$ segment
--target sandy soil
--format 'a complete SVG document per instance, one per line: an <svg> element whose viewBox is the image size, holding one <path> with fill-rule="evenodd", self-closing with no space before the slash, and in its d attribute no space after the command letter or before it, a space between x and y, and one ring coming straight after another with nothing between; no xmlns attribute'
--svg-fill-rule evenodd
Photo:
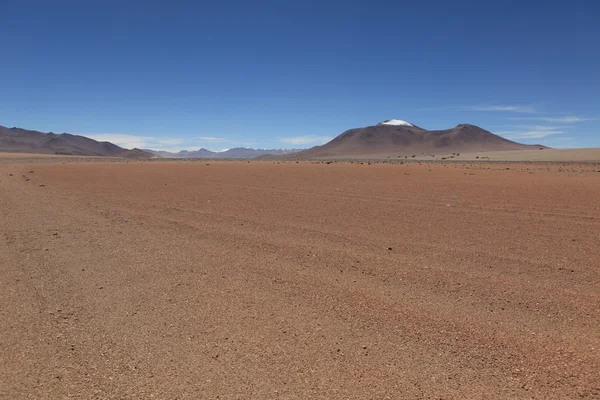
<svg viewBox="0 0 600 400"><path fill-rule="evenodd" d="M34 159L38 158L45 159L49 158L56 159L69 159L90 158L101 158L103 157L87 156L65 155L48 154L30 153L14 153L0 152L0 159Z"/></svg>
<svg viewBox="0 0 600 400"><path fill-rule="evenodd" d="M535 150L513 151L490 152L483 154L465 154L465 159L472 158L479 156L487 156L489 160L496 161L545 161L568 162L600 162L600 148L582 148L580 149L553 149Z"/></svg>
<svg viewBox="0 0 600 400"><path fill-rule="evenodd" d="M445 159L449 161L498 161L521 162L564 162L568 163L581 162L600 162L600 148L562 149L547 149L527 150L495 151L476 152L466 153L465 152L457 153L438 151L430 153L409 153L405 154L391 153L374 154L361 156L360 159L381 160L411 160L440 161ZM333 160L335 159L340 160L348 158L341 156L336 156L327 158Z"/></svg>
<svg viewBox="0 0 600 400"><path fill-rule="evenodd" d="M584 148L580 149L554 149L532 150L499 151L493 152L471 153L461 154L454 159L459 160L472 160L481 159L485 156L485 160L496 161L501 161L524 162L530 161L573 162L600 162L600 148ZM448 157L453 154L446 154L441 157Z"/></svg>
<svg viewBox="0 0 600 400"><path fill-rule="evenodd" d="M0 399L263 399L536 398L598 398L600 394L600 245L600 167L491 164L336 164L212 162L0 164Z"/></svg>

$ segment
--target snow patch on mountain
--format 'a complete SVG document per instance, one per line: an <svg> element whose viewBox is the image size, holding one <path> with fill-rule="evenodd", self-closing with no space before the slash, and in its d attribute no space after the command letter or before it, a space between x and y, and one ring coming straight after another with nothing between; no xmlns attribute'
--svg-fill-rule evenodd
<svg viewBox="0 0 600 400"><path fill-rule="evenodd" d="M391 125L404 126L408 126L413 127L414 125L406 121L402 120L394 119L390 119L392 120L386 120L382 122L381 122L377 125Z"/></svg>

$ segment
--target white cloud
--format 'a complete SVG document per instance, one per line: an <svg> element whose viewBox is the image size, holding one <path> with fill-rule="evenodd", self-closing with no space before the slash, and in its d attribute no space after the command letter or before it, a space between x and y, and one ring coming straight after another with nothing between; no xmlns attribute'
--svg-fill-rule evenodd
<svg viewBox="0 0 600 400"><path fill-rule="evenodd" d="M98 141L105 141L110 142L126 149L139 148L168 151L181 150L181 147L172 147L174 146L184 144L184 139L176 138L153 137L147 136L141 136L125 134L86 134L85 136Z"/></svg>
<svg viewBox="0 0 600 400"><path fill-rule="evenodd" d="M122 147L130 149L135 147L140 148L146 147L147 144L153 141L153 138L149 137L139 136L124 134L88 134L86 136L95 140L100 141L107 141Z"/></svg>
<svg viewBox="0 0 600 400"><path fill-rule="evenodd" d="M301 136L286 138L280 138L279 140L280 142L294 145L315 144L321 144L329 141L333 138L329 136L307 135L303 135L305 136Z"/></svg>
<svg viewBox="0 0 600 400"><path fill-rule="evenodd" d="M558 135L568 133L562 129L570 128L566 126L525 126L520 130L504 132L496 132L496 134L503 136L510 139L524 139L543 138L549 136Z"/></svg>
<svg viewBox="0 0 600 400"><path fill-rule="evenodd" d="M522 139L539 138L543 138L548 136L562 134L567 132L559 131L529 131L525 132L500 132L497 134L510 139Z"/></svg>
<svg viewBox="0 0 600 400"><path fill-rule="evenodd" d="M157 143L165 145L176 145L181 144L185 141L182 139L173 138L171 139L160 139L156 140L156 144Z"/></svg>
<svg viewBox="0 0 600 400"><path fill-rule="evenodd" d="M444 110L467 111L481 111L504 112L529 113L533 114L538 112L535 108L531 106L513 105L489 105L485 105L471 106L446 106L430 107L420 108L415 111L433 111Z"/></svg>
<svg viewBox="0 0 600 400"><path fill-rule="evenodd" d="M535 108L530 106L506 105L483 105L481 106L474 106L466 107L466 109L473 111L502 111L506 112L527 113L535 113L537 112Z"/></svg>
<svg viewBox="0 0 600 400"><path fill-rule="evenodd" d="M228 140L224 138L218 137L211 137L205 136L201 136L196 138L206 142L216 143L217 142L228 142Z"/></svg>
<svg viewBox="0 0 600 400"><path fill-rule="evenodd" d="M505 118L511 120L535 120L549 122L555 122L572 123L588 121L597 120L597 118L586 118L575 116L567 116L565 117L521 117Z"/></svg>

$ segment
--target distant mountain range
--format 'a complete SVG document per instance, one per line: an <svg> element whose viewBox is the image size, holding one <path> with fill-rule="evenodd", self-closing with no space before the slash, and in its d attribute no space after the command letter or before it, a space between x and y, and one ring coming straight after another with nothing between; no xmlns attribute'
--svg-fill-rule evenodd
<svg viewBox="0 0 600 400"><path fill-rule="evenodd" d="M291 159L336 158L371 158L406 156L418 154L447 154L453 152L471 152L536 149L545 146L537 145L528 145L511 141L474 125L462 124L450 129L429 131L404 120L387 120L373 126L351 129L344 132L327 143L280 158Z"/></svg>
<svg viewBox="0 0 600 400"><path fill-rule="evenodd" d="M179 152L160 151L148 149L144 149L144 151L165 158L238 158L247 159L270 155L275 156L292 154L304 150L302 149L258 149L239 147L220 152L216 152L203 148L193 151L184 150Z"/></svg>
<svg viewBox="0 0 600 400"><path fill-rule="evenodd" d="M82 136L65 133L60 134L39 132L15 127L11 128L0 126L0 152L34 153L68 155L123 157L130 158L206 158L237 159L264 158L289 159L348 158L373 158L406 156L418 154L438 155L453 152L483 152L509 150L523 150L539 148L544 146L522 144L506 139L474 125L462 124L450 129L429 131L404 120L385 120L377 125L347 130L325 144L304 150L298 149L256 149L239 147L217 152L202 148L198 150L174 152L134 149L128 150L109 142L101 142Z"/></svg>
<svg viewBox="0 0 600 400"><path fill-rule="evenodd" d="M128 150L109 142L101 142L82 136L65 133L59 134L51 133L46 133L14 127L9 128L0 125L0 152L21 153L55 154L60 155L103 156L129 158L151 158L155 156L139 149Z"/></svg>
<svg viewBox="0 0 600 400"><path fill-rule="evenodd" d="M215 152L203 148L193 151L184 150L179 152L175 152L135 149L128 150L109 142L99 142L93 139L82 136L65 133L59 134L42 132L14 127L9 128L0 125L0 152L69 155L92 156L101 156L131 158L154 158L158 157L169 158L239 158L248 159L268 155L278 156L292 154L303 149L256 149L239 147L220 152Z"/></svg>

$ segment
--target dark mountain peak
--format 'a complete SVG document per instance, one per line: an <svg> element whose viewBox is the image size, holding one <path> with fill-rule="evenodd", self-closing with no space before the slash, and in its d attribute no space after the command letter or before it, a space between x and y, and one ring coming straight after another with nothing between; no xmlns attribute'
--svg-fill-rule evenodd
<svg viewBox="0 0 600 400"><path fill-rule="evenodd" d="M94 156L105 156L118 157L127 150L109 142L99 142L87 137L65 133L57 134L52 132L46 133L14 127L10 129L0 126L0 152L31 153L71 155ZM137 158L145 158L152 157L151 153L146 153L138 149L138 150L131 154Z"/></svg>
<svg viewBox="0 0 600 400"><path fill-rule="evenodd" d="M326 144L319 146L294 154L291 158L348 157L377 157L383 155L410 155L418 153L433 154L443 152L494 151L503 150L509 150L530 149L532 146L514 142L494 134L475 125L462 123L451 129L429 131L402 120L388 120L373 126L346 130Z"/></svg>

